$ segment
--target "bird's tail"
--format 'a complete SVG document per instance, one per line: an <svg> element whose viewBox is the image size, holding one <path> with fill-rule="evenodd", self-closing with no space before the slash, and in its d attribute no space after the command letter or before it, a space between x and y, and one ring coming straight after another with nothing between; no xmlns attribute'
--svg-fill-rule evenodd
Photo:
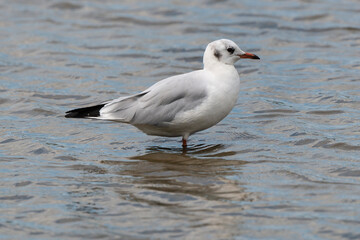
<svg viewBox="0 0 360 240"><path fill-rule="evenodd" d="M82 108L74 109L67 112L66 113L65 117L68 118L84 118L95 117L99 117L100 115L100 109L104 107L105 105L106 104L101 104L99 105Z"/></svg>

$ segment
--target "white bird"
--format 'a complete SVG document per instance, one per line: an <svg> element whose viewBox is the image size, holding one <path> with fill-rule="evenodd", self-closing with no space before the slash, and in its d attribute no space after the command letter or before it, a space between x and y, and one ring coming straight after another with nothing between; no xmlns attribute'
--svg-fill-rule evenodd
<svg viewBox="0 0 360 240"><path fill-rule="evenodd" d="M145 133L149 135L172 137L182 137L183 148L187 146L187 140L190 135L215 125L228 115L237 102L238 96L240 89L240 81L238 73L233 64L241 58L260 59L258 56L242 51L232 40L222 39L207 44L203 59L203 69L167 78L156 83L147 89L137 94L118 98L98 105L76 109L66 112L66 118L91 118L116 121L132 124Z"/></svg>

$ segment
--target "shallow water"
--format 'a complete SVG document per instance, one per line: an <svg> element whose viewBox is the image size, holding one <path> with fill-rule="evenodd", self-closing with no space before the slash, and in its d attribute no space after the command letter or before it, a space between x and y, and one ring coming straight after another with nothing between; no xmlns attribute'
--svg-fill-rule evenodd
<svg viewBox="0 0 360 240"><path fill-rule="evenodd" d="M201 1L186 4L182 1L154 1L145 4L132 1L0 1L0 106L1 112L0 147L1 173L0 202L1 206L0 233L2 239L76 239L334 239L360 239L360 132L358 124L360 117L360 93L359 88L360 4L356 1L242 1L238 3L227 1ZM201 68L203 51L207 43L218 38L231 38L243 49L261 56L261 61L241 61L236 64L241 77L242 87L238 104L229 116L216 126L192 136L188 152L182 152L180 139L146 136L130 125L91 120L64 119L64 111L140 91L165 77Z"/></svg>

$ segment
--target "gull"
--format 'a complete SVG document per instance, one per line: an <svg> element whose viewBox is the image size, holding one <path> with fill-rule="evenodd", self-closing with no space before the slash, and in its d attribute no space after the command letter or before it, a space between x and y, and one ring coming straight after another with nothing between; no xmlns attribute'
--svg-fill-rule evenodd
<svg viewBox="0 0 360 240"><path fill-rule="evenodd" d="M96 105L87 107L74 109L66 112L65 118L89 118L115 121L124 123L128 123L136 127L148 135L171 137L182 137L182 146L186 149L188 137L197 132L211 127L219 122L227 116L236 104L240 90L240 82L239 75L234 65L239 59L260 59L257 55L245 52L238 47L233 41L226 39L221 39L212 42L207 45L203 58L203 69L169 77L158 82L142 92L133 95L122 97Z"/></svg>

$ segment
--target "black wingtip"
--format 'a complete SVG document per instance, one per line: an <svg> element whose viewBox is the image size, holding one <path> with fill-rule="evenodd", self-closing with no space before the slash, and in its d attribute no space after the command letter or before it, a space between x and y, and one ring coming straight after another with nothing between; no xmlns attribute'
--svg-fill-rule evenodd
<svg viewBox="0 0 360 240"><path fill-rule="evenodd" d="M66 112L65 118L80 118L95 117L99 117L100 115L100 109L106 104L101 104L99 105L82 108L74 109Z"/></svg>

